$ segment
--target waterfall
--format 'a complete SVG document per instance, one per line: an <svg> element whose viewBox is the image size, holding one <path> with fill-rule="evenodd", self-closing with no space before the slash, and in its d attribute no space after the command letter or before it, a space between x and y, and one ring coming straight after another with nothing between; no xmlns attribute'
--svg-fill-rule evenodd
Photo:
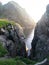
<svg viewBox="0 0 49 65"><path fill-rule="evenodd" d="M34 35L34 31L33 29L30 35L29 35L27 39L25 39L26 46L28 50L28 55L30 55L31 43L33 39Z"/></svg>

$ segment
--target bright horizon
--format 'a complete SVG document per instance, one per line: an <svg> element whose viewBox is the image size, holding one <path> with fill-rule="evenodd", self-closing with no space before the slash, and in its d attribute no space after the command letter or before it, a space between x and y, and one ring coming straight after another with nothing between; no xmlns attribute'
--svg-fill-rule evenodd
<svg viewBox="0 0 49 65"><path fill-rule="evenodd" d="M35 21L36 22L39 20L46 10L46 5L49 4L49 0L0 0L0 2L2 2L4 4L10 1L14 1L18 3L21 7L25 8L25 9L27 12Z"/></svg>

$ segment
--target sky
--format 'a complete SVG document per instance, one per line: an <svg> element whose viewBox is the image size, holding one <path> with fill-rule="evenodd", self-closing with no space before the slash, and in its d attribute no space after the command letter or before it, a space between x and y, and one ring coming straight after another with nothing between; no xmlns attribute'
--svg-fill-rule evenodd
<svg viewBox="0 0 49 65"><path fill-rule="evenodd" d="M10 1L14 1L18 3L21 7L25 8L26 12L33 18L35 22L39 22L38 21L44 13L46 11L46 7L48 3L49 5L49 0L0 0L0 2L2 2L4 4Z"/></svg>

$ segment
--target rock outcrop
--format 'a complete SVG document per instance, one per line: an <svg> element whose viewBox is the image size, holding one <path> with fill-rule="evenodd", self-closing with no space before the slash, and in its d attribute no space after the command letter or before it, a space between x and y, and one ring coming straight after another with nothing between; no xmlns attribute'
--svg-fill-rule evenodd
<svg viewBox="0 0 49 65"><path fill-rule="evenodd" d="M46 9L46 11L42 17L37 24L35 28L34 39L33 37L32 43L31 56L32 60L34 58L35 59L40 60L38 61L45 59L43 58L48 58L49 56L49 4Z"/></svg>
<svg viewBox="0 0 49 65"><path fill-rule="evenodd" d="M0 42L2 42L4 47L6 48L8 52L8 56L14 57L19 56L26 57L27 56L26 53L26 47L24 41L24 36L22 28L19 27L17 23L16 26L14 26L10 24L7 24L9 25L5 25L7 26L5 27L0 28Z"/></svg>

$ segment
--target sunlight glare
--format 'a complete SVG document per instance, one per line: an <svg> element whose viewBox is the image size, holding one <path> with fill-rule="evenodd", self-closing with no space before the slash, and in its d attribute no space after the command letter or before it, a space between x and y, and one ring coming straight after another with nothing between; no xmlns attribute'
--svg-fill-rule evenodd
<svg viewBox="0 0 49 65"><path fill-rule="evenodd" d="M17 2L20 6L24 8L27 12L35 21L36 22L39 20L44 13L46 9L46 5L49 4L49 0L11 0ZM7 3L8 1L12 1L10 0L0 0L3 4Z"/></svg>

